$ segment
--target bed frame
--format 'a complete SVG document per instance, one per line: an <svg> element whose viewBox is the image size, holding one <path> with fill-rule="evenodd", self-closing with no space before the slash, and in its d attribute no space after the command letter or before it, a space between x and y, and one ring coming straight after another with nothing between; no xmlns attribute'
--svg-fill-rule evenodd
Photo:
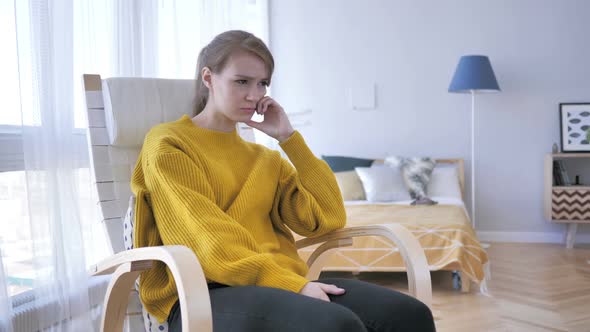
<svg viewBox="0 0 590 332"><path fill-rule="evenodd" d="M453 274L453 279L454 284L460 284L462 292L470 292L471 280L467 278L462 278L462 274L461 267L457 263L453 263L440 270L445 271L451 271ZM460 158L452 158L450 159L435 159L437 164L447 164L456 165L458 173L460 185L461 193L464 202L465 200L465 188L464 160ZM373 162L373 166L374 165L384 164L384 159L378 159Z"/></svg>

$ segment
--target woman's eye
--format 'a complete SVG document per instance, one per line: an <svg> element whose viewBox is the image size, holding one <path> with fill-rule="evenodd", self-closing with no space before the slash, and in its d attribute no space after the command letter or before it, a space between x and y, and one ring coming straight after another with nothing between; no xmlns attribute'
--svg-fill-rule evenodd
<svg viewBox="0 0 590 332"><path fill-rule="evenodd" d="M259 83L266 87L270 86L268 85L270 84L266 81L262 81L264 82Z"/></svg>
<svg viewBox="0 0 590 332"><path fill-rule="evenodd" d="M247 84L247 80L237 80L236 83L242 85Z"/></svg>

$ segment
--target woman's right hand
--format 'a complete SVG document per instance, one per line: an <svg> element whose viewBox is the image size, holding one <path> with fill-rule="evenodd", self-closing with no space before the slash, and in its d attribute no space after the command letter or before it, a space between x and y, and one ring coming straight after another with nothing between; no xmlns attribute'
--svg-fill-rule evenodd
<svg viewBox="0 0 590 332"><path fill-rule="evenodd" d="M301 290L299 293L303 295L318 299L325 301L330 302L330 300L327 294L336 295L341 295L345 293L345 290L334 285L317 282L308 282Z"/></svg>

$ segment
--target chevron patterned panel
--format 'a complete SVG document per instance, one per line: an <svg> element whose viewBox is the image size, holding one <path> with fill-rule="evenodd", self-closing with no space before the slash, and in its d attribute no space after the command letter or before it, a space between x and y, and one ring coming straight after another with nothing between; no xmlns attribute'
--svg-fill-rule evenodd
<svg viewBox="0 0 590 332"><path fill-rule="evenodd" d="M552 194L552 219L557 220L586 220L590 221L590 190L586 189L553 189Z"/></svg>

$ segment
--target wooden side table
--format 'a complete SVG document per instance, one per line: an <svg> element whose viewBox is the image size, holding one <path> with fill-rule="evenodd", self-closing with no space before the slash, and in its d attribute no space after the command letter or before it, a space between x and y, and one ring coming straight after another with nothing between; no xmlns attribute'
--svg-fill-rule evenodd
<svg viewBox="0 0 590 332"><path fill-rule="evenodd" d="M590 158L590 153L560 153L556 154L548 154L545 158L545 175L544 206L545 218L554 222L567 224L567 230L564 241L567 248L573 248L577 227L579 223L590 223L590 186L558 186L554 185L553 176L553 161L558 159L581 158Z"/></svg>

